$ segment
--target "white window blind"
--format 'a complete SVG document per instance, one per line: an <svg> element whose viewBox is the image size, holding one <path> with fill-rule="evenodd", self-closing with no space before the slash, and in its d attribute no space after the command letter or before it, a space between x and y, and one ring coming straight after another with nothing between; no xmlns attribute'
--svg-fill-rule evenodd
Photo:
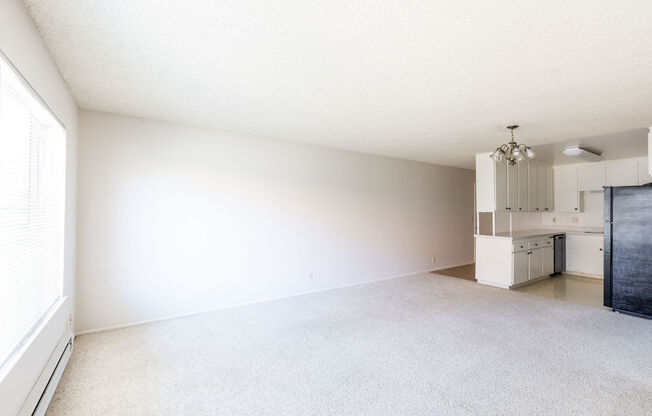
<svg viewBox="0 0 652 416"><path fill-rule="evenodd" d="M29 85L0 52L0 368L19 349L62 296L63 266L63 241L65 186L65 129Z"/></svg>

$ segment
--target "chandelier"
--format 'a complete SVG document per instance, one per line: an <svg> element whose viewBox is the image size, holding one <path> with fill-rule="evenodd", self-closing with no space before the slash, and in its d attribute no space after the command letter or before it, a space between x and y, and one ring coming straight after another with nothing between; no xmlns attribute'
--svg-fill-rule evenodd
<svg viewBox="0 0 652 416"><path fill-rule="evenodd" d="M530 148L524 144L519 144L515 142L514 135L514 130L520 126L517 125L506 126L511 132L511 141L498 147L490 156L495 162L505 162L510 165L514 165L519 162L529 159L534 158L535 154Z"/></svg>

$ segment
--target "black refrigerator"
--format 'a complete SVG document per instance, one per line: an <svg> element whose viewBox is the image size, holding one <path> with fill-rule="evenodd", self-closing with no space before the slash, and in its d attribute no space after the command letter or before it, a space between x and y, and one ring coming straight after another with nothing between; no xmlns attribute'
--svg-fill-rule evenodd
<svg viewBox="0 0 652 416"><path fill-rule="evenodd" d="M645 317L652 318L652 184L641 186L604 187L604 208L605 212L604 241L604 305L618 311Z"/></svg>

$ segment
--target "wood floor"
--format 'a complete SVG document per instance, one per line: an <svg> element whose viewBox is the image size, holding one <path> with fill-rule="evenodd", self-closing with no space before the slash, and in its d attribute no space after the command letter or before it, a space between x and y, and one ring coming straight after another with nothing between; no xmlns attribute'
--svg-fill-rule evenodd
<svg viewBox="0 0 652 416"><path fill-rule="evenodd" d="M435 274L458 278L468 280L475 281L475 264L474 263L470 264L446 269L434 271L431 273Z"/></svg>

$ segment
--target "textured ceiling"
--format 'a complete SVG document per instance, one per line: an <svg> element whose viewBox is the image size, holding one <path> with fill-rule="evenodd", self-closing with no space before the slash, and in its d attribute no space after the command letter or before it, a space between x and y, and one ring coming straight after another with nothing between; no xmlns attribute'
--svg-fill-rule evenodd
<svg viewBox="0 0 652 416"><path fill-rule="evenodd" d="M473 153L491 150L507 138L506 124L521 123L517 138L532 145L636 130L652 125L652 1L580 1L520 1L344 0L322 1L203 0L185 1L157 0L23 0L24 3L82 108L209 126L224 130L455 166L473 167Z"/></svg>

